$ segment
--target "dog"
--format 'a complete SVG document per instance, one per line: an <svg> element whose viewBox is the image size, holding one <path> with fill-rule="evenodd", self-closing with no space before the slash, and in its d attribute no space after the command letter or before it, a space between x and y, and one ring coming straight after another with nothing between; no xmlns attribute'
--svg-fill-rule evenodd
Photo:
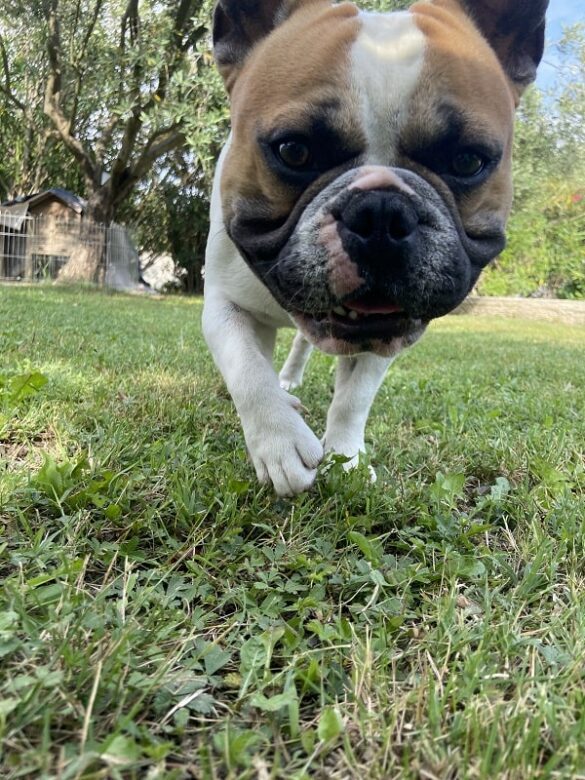
<svg viewBox="0 0 585 780"><path fill-rule="evenodd" d="M511 163L514 111L524 90L534 80L544 45L546 0L421 0L403 12L379 13L361 11L351 2L334 3L327 0L218 0L213 17L213 54L231 99L232 132L219 160L213 188L207 253L203 323L204 336L239 413L248 450L260 482L272 484L278 496L291 496L311 488L324 452L340 453L352 468L364 450L364 432L370 408L391 360L419 339L430 321L457 308L475 284L483 268L502 251L512 198ZM334 394L321 441L302 419L300 401L288 392L299 384L312 346L338 357ZM291 325L299 330L279 379L272 363L277 328Z"/></svg>

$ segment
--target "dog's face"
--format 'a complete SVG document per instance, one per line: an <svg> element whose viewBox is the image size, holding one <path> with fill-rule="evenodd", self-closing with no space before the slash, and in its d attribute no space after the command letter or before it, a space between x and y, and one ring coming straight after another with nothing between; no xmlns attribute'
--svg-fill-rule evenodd
<svg viewBox="0 0 585 780"><path fill-rule="evenodd" d="M468 294L483 268L505 246L504 230L512 199L511 158L514 107L523 89L533 78L543 48L545 0L438 0L415 3L408 12L377 14L360 12L352 3L333 5L325 0L219 0L214 16L215 55L231 95L233 136L222 174L222 205L227 232L247 262L312 343L329 352L348 355L366 350L388 355L417 339L429 321L450 311Z"/></svg>

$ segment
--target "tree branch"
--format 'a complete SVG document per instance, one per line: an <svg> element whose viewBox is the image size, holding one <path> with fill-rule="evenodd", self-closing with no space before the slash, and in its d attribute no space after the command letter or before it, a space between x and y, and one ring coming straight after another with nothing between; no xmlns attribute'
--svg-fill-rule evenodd
<svg viewBox="0 0 585 780"><path fill-rule="evenodd" d="M181 123L176 123L154 132L147 140L137 160L132 165L128 164L143 123L143 116L150 112L166 99L169 83L182 64L185 53L208 31L204 26L192 27L192 19L199 5L198 0L180 0L173 21L173 30L167 42L165 49L164 63L158 74L157 86L144 102L138 101L139 90L135 92L136 104L126 125L119 154L112 168L112 179L118 182L117 202L121 200L130 192L137 182L149 172L157 159L183 144L185 140ZM127 26L130 20L135 19L135 33L129 37L134 46L139 38L139 25L137 0L128 0L128 5L122 21L121 46L124 45ZM140 72L134 70L135 85L139 83Z"/></svg>
<svg viewBox="0 0 585 780"><path fill-rule="evenodd" d="M8 56L4 41L0 34L0 54L2 61L2 65L4 73L4 85L0 84L0 91L21 111L26 114L27 112L27 107L14 93L12 88L10 68Z"/></svg>
<svg viewBox="0 0 585 780"><path fill-rule="evenodd" d="M52 122L65 146L70 150L78 161L85 177L92 185L96 182L96 168L90 155L72 132L71 120L67 118L63 111L61 101L61 89L62 77L60 57L60 33L58 13L58 0L48 0L45 6L45 12L48 28L47 49L49 65L49 74L47 79L44 100L44 113Z"/></svg>
<svg viewBox="0 0 585 780"><path fill-rule="evenodd" d="M206 27L191 28L191 21L197 4L197 0L181 0L175 16L172 34L167 49L168 56L165 60L165 66L159 71L157 88L150 96L149 100L142 107L143 112L149 111L155 104L165 99L169 82L181 64L184 54L200 40L207 31Z"/></svg>
<svg viewBox="0 0 585 780"><path fill-rule="evenodd" d="M122 17L121 26L120 48L121 52L125 50L126 33L129 28L130 31L130 41L133 46L139 37L140 23L138 8L138 0L129 0L125 11Z"/></svg>
<svg viewBox="0 0 585 780"><path fill-rule="evenodd" d="M185 142L185 138L181 123L174 123L174 124L160 129L152 134L148 140L142 153L133 167L133 171L140 177L146 174L158 158Z"/></svg>
<svg viewBox="0 0 585 780"><path fill-rule="evenodd" d="M89 44L97 23L103 4L104 0L96 0L92 13L79 50L76 54L74 61L72 62L72 66L76 73L76 78L70 122L72 127L75 127L83 81L86 71L81 65L85 58Z"/></svg>
<svg viewBox="0 0 585 780"><path fill-rule="evenodd" d="M179 147L185 143L185 138L180 124L175 124L155 132L148 140L143 151L134 164L125 171L125 175L117 190L116 197L116 202L123 200L136 184L149 172L156 161L165 154Z"/></svg>
<svg viewBox="0 0 585 780"><path fill-rule="evenodd" d="M142 125L142 107L140 103L140 92L142 84L142 76L143 70L138 57L136 59L132 72L132 84L129 93L131 97L133 106L130 116L126 123L121 143L120 150L112 167L112 178L116 179L124 175L136 141ZM129 0L121 22L120 45L121 54L125 51L126 35L128 28L130 31L130 44L135 47L139 42L140 36L140 22L138 4L138 0Z"/></svg>
<svg viewBox="0 0 585 780"><path fill-rule="evenodd" d="M102 125L94 149L94 155L96 164L100 169L103 168L105 154L113 136L116 127L120 124L121 118L120 114L112 114L108 119L106 123Z"/></svg>

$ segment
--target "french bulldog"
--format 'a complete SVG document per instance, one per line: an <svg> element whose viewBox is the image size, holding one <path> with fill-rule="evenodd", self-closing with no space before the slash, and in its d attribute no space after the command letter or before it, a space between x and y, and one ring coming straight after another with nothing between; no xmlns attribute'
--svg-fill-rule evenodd
<svg viewBox="0 0 585 780"><path fill-rule="evenodd" d="M369 411L387 369L397 354L418 340L431 320L451 312L468 295L483 269L504 247L506 222L512 202L511 161L514 112L523 91L533 81L543 50L547 0L421 0L403 12L379 13L361 11L351 2L334 3L327 0L218 0L213 21L214 55L231 100L232 132L219 160L212 196L210 234L207 248L203 326L205 338L237 409L259 482L272 484L278 496L289 496L310 489L325 451L345 455L350 468L364 450L364 433ZM288 392L299 383L312 346L338 357L334 395L321 441L303 420L300 401ZM295 326L299 331L279 379L272 364L275 335L280 326Z"/></svg>

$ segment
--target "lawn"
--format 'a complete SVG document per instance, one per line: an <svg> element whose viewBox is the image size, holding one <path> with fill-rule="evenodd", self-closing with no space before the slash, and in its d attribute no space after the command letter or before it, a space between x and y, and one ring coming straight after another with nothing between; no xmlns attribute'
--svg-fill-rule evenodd
<svg viewBox="0 0 585 780"><path fill-rule="evenodd" d="M200 336L200 300L159 300L49 288L0 289L0 777L4 778L165 778L439 778L585 778L585 329L547 323L473 317L445 318L391 369L373 409L367 437L379 482L371 486L365 465L349 476L335 462L308 495L283 501L255 484L235 412ZM300 394L311 425L321 434L332 383L333 359L315 354ZM278 343L281 362L291 334Z"/></svg>

